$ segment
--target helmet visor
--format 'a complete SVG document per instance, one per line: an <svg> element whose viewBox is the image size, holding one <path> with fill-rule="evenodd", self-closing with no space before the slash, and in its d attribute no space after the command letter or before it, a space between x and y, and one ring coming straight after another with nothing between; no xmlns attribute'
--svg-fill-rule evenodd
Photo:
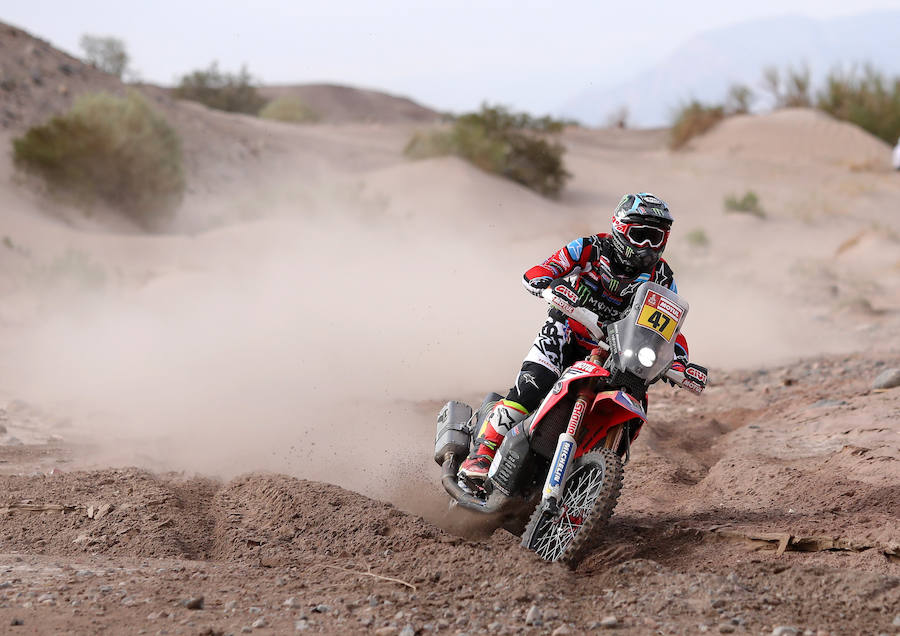
<svg viewBox="0 0 900 636"><path fill-rule="evenodd" d="M659 248L665 243L668 232L660 228L648 225L632 224L628 224L625 229L624 234L628 241L633 245L637 247L644 247Z"/></svg>

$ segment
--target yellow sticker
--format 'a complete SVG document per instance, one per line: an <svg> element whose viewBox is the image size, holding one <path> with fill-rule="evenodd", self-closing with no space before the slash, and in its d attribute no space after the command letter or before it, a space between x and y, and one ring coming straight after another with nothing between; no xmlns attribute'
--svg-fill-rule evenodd
<svg viewBox="0 0 900 636"><path fill-rule="evenodd" d="M649 290L637 319L636 324L653 330L660 334L667 341L671 341L678 323L685 310L681 307L652 291Z"/></svg>

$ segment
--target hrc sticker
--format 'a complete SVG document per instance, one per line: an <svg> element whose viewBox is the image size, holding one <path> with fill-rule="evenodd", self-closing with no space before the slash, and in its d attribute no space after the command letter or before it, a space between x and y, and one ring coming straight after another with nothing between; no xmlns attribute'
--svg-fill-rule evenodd
<svg viewBox="0 0 900 636"><path fill-rule="evenodd" d="M684 313L684 309L656 292L648 291L637 320L636 324L655 331L661 335L666 341L671 341L678 323Z"/></svg>

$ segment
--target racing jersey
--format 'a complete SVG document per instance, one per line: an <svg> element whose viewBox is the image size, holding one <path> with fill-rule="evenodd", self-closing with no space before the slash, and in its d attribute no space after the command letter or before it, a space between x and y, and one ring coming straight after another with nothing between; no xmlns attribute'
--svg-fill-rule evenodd
<svg viewBox="0 0 900 636"><path fill-rule="evenodd" d="M612 249L609 234L601 233L591 236L575 239L553 254L542 263L527 270L524 275L523 284L530 293L538 295L555 279L567 276L579 267L581 271L573 285L579 296L579 303L597 314L603 326L621 319L628 310L638 287L644 282L649 281L662 285L678 293L671 267L662 259L649 271L630 276L616 275L611 268ZM568 324L578 344L587 348L594 348L596 344L585 327L576 321L568 319ZM687 341L680 333L676 340L676 359L685 364L688 356Z"/></svg>

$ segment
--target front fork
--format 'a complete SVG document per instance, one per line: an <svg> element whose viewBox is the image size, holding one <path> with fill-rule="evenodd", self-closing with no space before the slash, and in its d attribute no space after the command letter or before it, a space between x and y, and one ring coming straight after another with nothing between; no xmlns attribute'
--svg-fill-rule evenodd
<svg viewBox="0 0 900 636"><path fill-rule="evenodd" d="M582 420L589 409L595 395L596 382L590 381L579 391L565 432L560 434L550 469L546 478L542 496L542 504L549 510L556 513L564 491L565 485L577 448L577 436ZM607 354L600 349L594 349L588 359L592 363L601 365Z"/></svg>
<svg viewBox="0 0 900 636"><path fill-rule="evenodd" d="M577 447L576 435L583 419L590 405L589 399L594 394L588 387L580 391L577 397L565 432L560 434L552 462L545 483L542 496L542 501L550 510L555 512L558 508L570 469Z"/></svg>

